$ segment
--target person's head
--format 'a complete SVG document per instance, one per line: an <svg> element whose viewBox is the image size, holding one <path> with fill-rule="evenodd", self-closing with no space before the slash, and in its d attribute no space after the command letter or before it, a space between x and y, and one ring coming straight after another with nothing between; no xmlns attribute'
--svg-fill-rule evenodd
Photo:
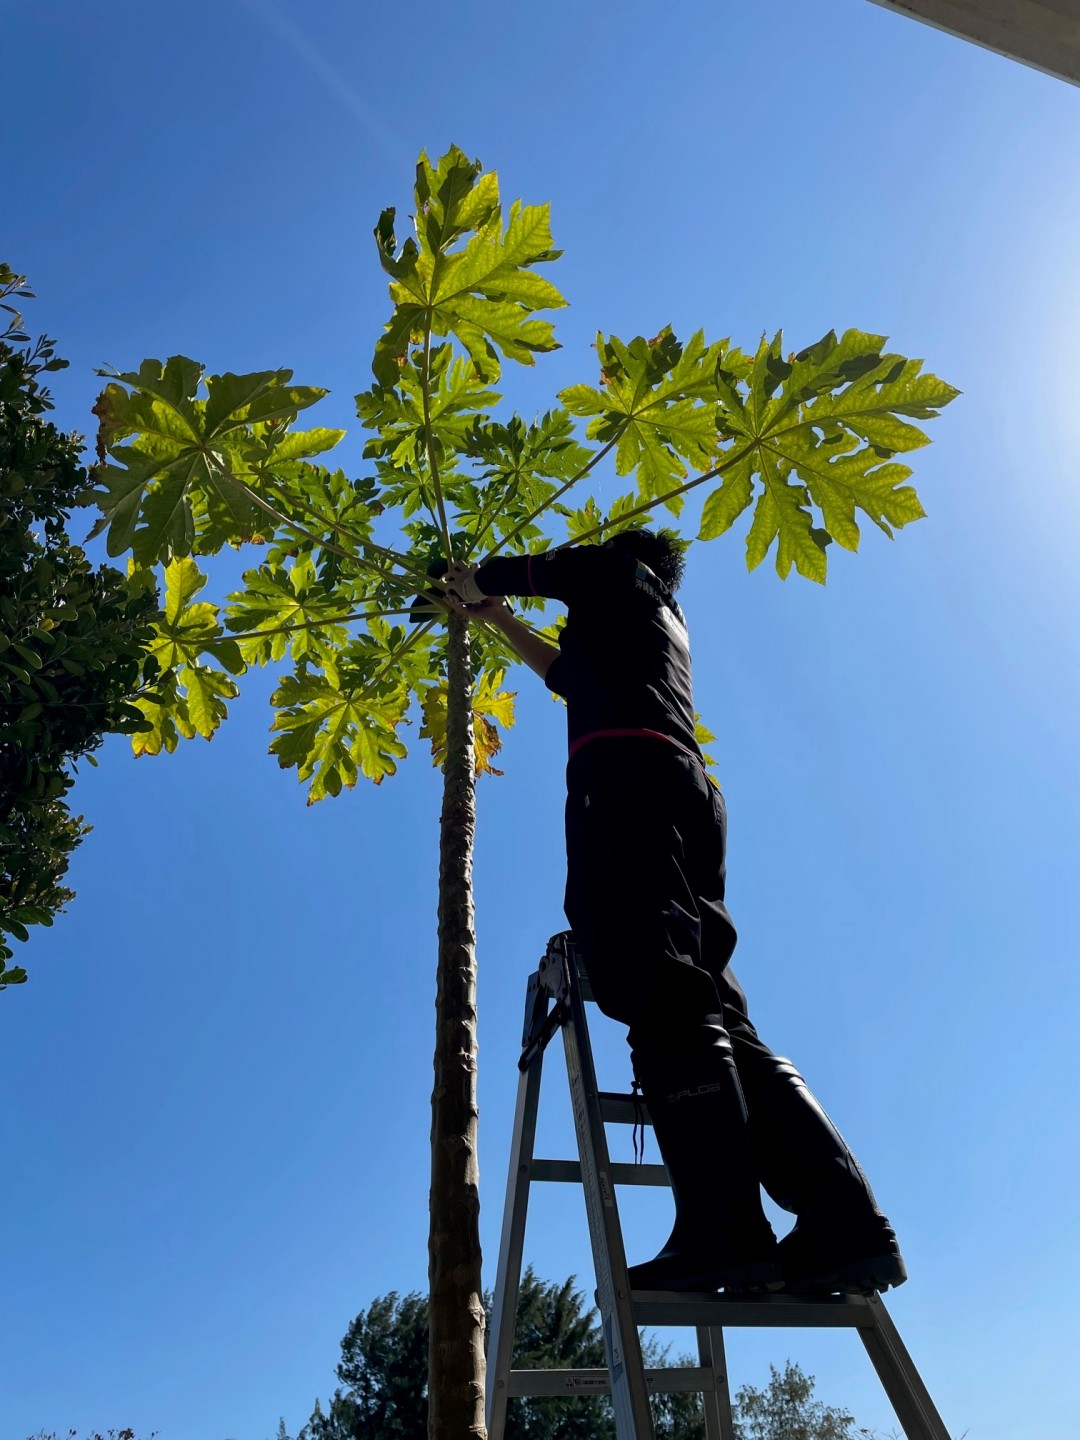
<svg viewBox="0 0 1080 1440"><path fill-rule="evenodd" d="M633 527L617 532L606 544L611 548L626 550L651 570L673 592L678 589L682 581L685 566L684 546L671 531Z"/></svg>

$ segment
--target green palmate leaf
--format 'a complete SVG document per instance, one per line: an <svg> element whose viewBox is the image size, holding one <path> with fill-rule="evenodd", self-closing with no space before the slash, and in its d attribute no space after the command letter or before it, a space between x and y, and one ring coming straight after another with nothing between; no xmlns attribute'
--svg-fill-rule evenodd
<svg viewBox="0 0 1080 1440"><path fill-rule="evenodd" d="M266 433L273 444L265 458L261 460L260 469L271 474L281 473L289 462L310 458L334 448L346 435L347 431L322 427L306 431L279 432L276 428Z"/></svg>
<svg viewBox="0 0 1080 1440"><path fill-rule="evenodd" d="M269 748L282 768L296 768L300 780L310 780L308 804L354 786L360 773L377 784L397 771L397 763L408 752L395 731L403 720L408 702L407 688L396 696L367 696L363 684L342 686L329 675L300 674L284 677L272 700L277 712L273 726L276 736Z"/></svg>
<svg viewBox="0 0 1080 1440"><path fill-rule="evenodd" d="M245 666L236 642L225 636L218 620L218 607L206 602L193 603L193 597L205 586L207 577L200 572L195 560L187 558L170 562L165 568L165 609L156 627L156 635L151 650L162 671L189 664L197 664L201 655L208 652L235 674L243 673Z"/></svg>
<svg viewBox="0 0 1080 1440"><path fill-rule="evenodd" d="M754 462L751 454L745 452L729 465L725 465L724 479L719 488L711 493L703 506L698 538L705 540L712 539L726 532L738 517L753 501Z"/></svg>
<svg viewBox="0 0 1080 1440"><path fill-rule="evenodd" d="M291 650L294 661L311 660L319 664L324 656L344 645L349 632L341 621L360 607L365 597L357 588L326 585L318 575L311 554L301 555L290 567L268 564L244 573L245 590L230 594L225 623L229 630L242 636L236 643L245 662L263 664L281 659Z"/></svg>
<svg viewBox="0 0 1080 1440"><path fill-rule="evenodd" d="M925 514L914 489L905 483L912 472L891 457L927 444L927 436L910 420L931 418L960 392L921 370L921 362L883 352L884 337L851 329L838 339L833 331L806 350L784 358L781 334L761 343L749 367L718 371L718 425L722 435L733 442L718 467L725 479L704 503L699 536L707 539L724 532L753 501L756 484L761 485L747 542L747 564L753 569L776 543L778 573L785 577L793 567L808 578L825 581L825 546L833 540L846 549L856 550L861 536L855 514L860 509L891 538L893 530Z"/></svg>
<svg viewBox="0 0 1080 1440"><path fill-rule="evenodd" d="M515 723L514 702L517 693L501 690L505 675L503 668L484 672L475 683L472 702L474 741L474 768L477 775L486 774L503 775L491 762L501 749L503 744L497 725L508 728ZM440 766L445 762L447 751L447 688L445 680L422 688L421 694L422 723L420 737L430 739L434 766Z"/></svg>
<svg viewBox="0 0 1080 1440"><path fill-rule="evenodd" d="M199 432L194 402L203 374L203 366L185 357L173 356L163 364L155 359L144 360L138 372L124 374L108 371L98 372L111 375L115 383L107 385L97 400L93 412L99 419L98 443L100 447L108 448L132 433L161 434L170 438L178 435L196 438Z"/></svg>
<svg viewBox="0 0 1080 1440"><path fill-rule="evenodd" d="M416 171L415 196L418 208L423 216L424 232L429 250L434 251L451 244L464 233L481 228L490 221L497 208L499 196L497 177L494 173L484 175L479 161L470 161L458 147L454 146L433 166L426 153L421 152Z"/></svg>
<svg viewBox="0 0 1080 1440"><path fill-rule="evenodd" d="M272 565L280 565L300 552L314 553L321 582L331 587L341 583L350 591L362 583L377 590L379 585L367 562L371 555L365 547L371 541L376 518L386 506L374 479L350 480L342 470L332 471L306 461L274 461L272 471L253 476L252 485L313 538L298 540L295 529L285 529L271 545L267 561ZM375 564L384 564L376 554ZM353 553L355 560L348 559L348 551Z"/></svg>
<svg viewBox="0 0 1080 1440"><path fill-rule="evenodd" d="M923 517L925 513L914 489L904 483L913 472L905 464L881 461L875 449L856 449L856 442L845 437L831 444L819 442L811 431L802 430L778 439L773 452L793 467L806 484L813 499L822 512L825 527L838 544L854 552L858 547L860 532L855 517L856 507L866 514L892 539L893 529Z"/></svg>
<svg viewBox="0 0 1080 1440"><path fill-rule="evenodd" d="M272 469L275 449L281 464L327 449L342 433L323 430L288 438L283 431L302 410L327 392L291 384L291 370L212 376L205 380L207 399L198 398L203 379L202 366L182 356L165 362L146 360L138 372L113 373L94 409L99 419L98 501L108 528L107 549L113 555L129 550L143 565L193 552L213 553L226 543L240 543L267 528L267 520L238 481L255 469Z"/></svg>
<svg viewBox="0 0 1080 1440"><path fill-rule="evenodd" d="M425 417L424 396L425 376L422 361L417 357L402 367L393 386L378 385L356 396L357 413L367 427L377 433L365 444L364 457L389 459L393 465L421 477L427 462L427 427L429 423L440 458L463 448L474 417L493 408L501 397L478 380L473 367L461 359L454 360L450 344L435 348L429 355L428 409Z"/></svg>
<svg viewBox="0 0 1080 1440"><path fill-rule="evenodd" d="M626 528L642 522L637 496L631 492L614 498L606 515L594 497L589 497L584 506L575 510L556 504L552 508L566 519L568 544L584 539L597 543Z"/></svg>
<svg viewBox="0 0 1080 1440"><path fill-rule="evenodd" d="M142 696L133 703L149 727L132 735L132 749L136 756L160 754L162 750L172 754L181 739L192 739L197 735L209 740L227 715L227 702L239 694L238 686L226 673L205 664L184 665L176 673L173 688L162 685L163 697L158 703Z"/></svg>
<svg viewBox="0 0 1080 1440"><path fill-rule="evenodd" d="M202 415L201 433L206 437L219 438L259 422L292 421L301 409L308 407L327 394L327 390L291 385L292 371L287 369L240 375L230 373L208 377L206 384L208 396Z"/></svg>
<svg viewBox="0 0 1080 1440"><path fill-rule="evenodd" d="M192 739L197 733L188 713L186 699L174 687L159 704L143 696L135 702L146 723L146 728L132 737L132 748L136 757L174 752L181 738Z"/></svg>
<svg viewBox="0 0 1080 1440"><path fill-rule="evenodd" d="M560 408L527 425L518 415L507 424L473 424L466 437L465 453L480 465L479 484L463 487L454 497L471 539L470 552L478 548L489 532L502 536L513 534L512 548L520 550L543 532L529 521L562 488L555 481L566 483L583 472L594 454L575 441L572 416Z"/></svg>
<svg viewBox="0 0 1080 1440"><path fill-rule="evenodd" d="M206 584L207 576L200 571L197 564L191 558L170 563L165 570L165 596L164 619L171 627L180 624L193 598ZM206 609L213 613L213 607L207 605Z"/></svg>
<svg viewBox="0 0 1080 1440"><path fill-rule="evenodd" d="M724 341L709 346L698 331L684 349L668 327L652 340L637 337L627 345L616 337L597 336L597 349L601 360L603 389L580 385L561 391L560 398L571 413L591 419L586 431L590 439L616 443L616 470L621 476L636 472L642 499L668 495L688 475L688 466L706 471L718 454L716 370L724 352ZM682 499L677 494L665 502L676 514L681 509Z"/></svg>
<svg viewBox="0 0 1080 1440"><path fill-rule="evenodd" d="M247 667L237 643L222 632L216 605L193 600L207 580L191 557L172 561L165 569L165 605L155 625L148 651L160 677L156 692L132 702L149 727L131 736L136 755L174 750L180 737L211 737L228 712L226 702L240 693L231 675L241 675ZM223 669L206 663L206 658L217 661ZM132 566L132 573L138 583L138 574Z"/></svg>
<svg viewBox="0 0 1080 1440"><path fill-rule="evenodd" d="M496 381L500 372L498 353L530 365L535 353L557 348L551 323L532 318L538 310L557 308L566 303L556 287L531 271L533 266L558 257L552 246L548 206L511 205L504 229L496 175L482 175L478 162L471 162L455 147L434 166L424 154L416 171L417 242L409 241L397 254L392 211L384 211L375 232L382 262L393 278L389 289L396 308L376 349L372 368L381 385L394 386L411 346L431 336L455 336L468 352L480 380Z"/></svg>
<svg viewBox="0 0 1080 1440"><path fill-rule="evenodd" d="M179 677L186 690L187 714L194 732L209 740L227 714L227 700L234 698L240 693L238 687L224 672L205 665L185 665L179 672Z"/></svg>
<svg viewBox="0 0 1080 1440"><path fill-rule="evenodd" d="M714 757L705 751L704 747L717 739L716 735L707 728L701 720L699 713L695 712L694 718L695 724L695 739L702 752L702 757L708 767L714 768L717 763ZM715 777L709 777L715 783Z"/></svg>
<svg viewBox="0 0 1080 1440"><path fill-rule="evenodd" d="M777 540L776 569L781 578L786 578L793 565L805 577L824 583L826 568L824 549L826 537L813 526L805 486L790 483L790 466L781 458L764 457L762 468L764 486L747 539L747 564L750 569L756 568Z"/></svg>
<svg viewBox="0 0 1080 1440"><path fill-rule="evenodd" d="M583 506L573 510L560 505L554 508L565 517L568 542L572 543L580 540L582 536L590 535L604 526L605 517L594 497L589 497Z"/></svg>
<svg viewBox="0 0 1080 1440"><path fill-rule="evenodd" d="M513 300L496 301L464 295L452 302L446 302L433 314L432 331L438 335L454 334L468 351L478 375L487 380L496 380L501 372L495 348L507 357L526 365L534 364L534 353L558 348L554 339L554 329L550 322L527 319L528 310Z"/></svg>
<svg viewBox="0 0 1080 1440"><path fill-rule="evenodd" d="M511 207L505 233L502 228L500 211L495 209L487 223L477 229L474 237L461 251L446 256L442 263L434 267L428 294L428 302L438 305L467 296L504 300L513 299L529 310L560 307L566 303L557 288L549 281L525 268L553 257L549 206L524 206L516 200Z"/></svg>

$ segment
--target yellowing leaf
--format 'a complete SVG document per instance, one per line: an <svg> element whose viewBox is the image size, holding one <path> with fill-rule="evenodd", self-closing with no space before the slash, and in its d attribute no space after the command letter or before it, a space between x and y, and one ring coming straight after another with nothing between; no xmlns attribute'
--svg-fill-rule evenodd
<svg viewBox="0 0 1080 1440"><path fill-rule="evenodd" d="M707 728L702 721L699 715L696 711L694 716L695 726L695 739L702 752L702 757L707 767L714 768L717 763L714 757L705 751L704 747L716 739L716 735ZM719 790L720 786L715 776L710 774L708 778Z"/></svg>
<svg viewBox="0 0 1080 1440"><path fill-rule="evenodd" d="M502 740L494 720L506 727L513 725L515 692L500 692L505 672L500 669L483 674L474 686L473 705L474 770L476 774L503 774L490 763L502 748ZM441 766L445 762L447 751L447 684L443 681L423 688L421 695L422 723L419 736L430 740L434 766Z"/></svg>

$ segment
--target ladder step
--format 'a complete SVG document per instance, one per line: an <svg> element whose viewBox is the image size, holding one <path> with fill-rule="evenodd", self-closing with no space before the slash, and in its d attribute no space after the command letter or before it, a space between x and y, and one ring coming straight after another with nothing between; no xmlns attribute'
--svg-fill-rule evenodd
<svg viewBox="0 0 1080 1440"><path fill-rule="evenodd" d="M668 1187L670 1183L665 1166L661 1164L612 1163L610 1167L611 1179L617 1184ZM581 1166L579 1161L565 1160L537 1159L532 1162L530 1169L530 1179L537 1181L549 1181L582 1184Z"/></svg>
<svg viewBox="0 0 1080 1440"><path fill-rule="evenodd" d="M821 1297L806 1297L775 1295L731 1295L715 1293L691 1293L634 1291L631 1295L634 1318L638 1325L789 1327L848 1327L871 1329L876 1325L870 1298L862 1295L841 1295Z"/></svg>
<svg viewBox="0 0 1080 1440"><path fill-rule="evenodd" d="M598 1096L602 1117L605 1122L634 1125L643 1122L652 1124L647 1107L643 1099L628 1093L599 1091Z"/></svg>
<svg viewBox="0 0 1080 1440"><path fill-rule="evenodd" d="M607 1369L552 1369L548 1370L510 1370L507 1393L509 1397L565 1396L585 1394L610 1395L609 1375ZM645 1370L646 1387L654 1393L711 1393L714 1388L714 1373L711 1369L696 1367L667 1367Z"/></svg>

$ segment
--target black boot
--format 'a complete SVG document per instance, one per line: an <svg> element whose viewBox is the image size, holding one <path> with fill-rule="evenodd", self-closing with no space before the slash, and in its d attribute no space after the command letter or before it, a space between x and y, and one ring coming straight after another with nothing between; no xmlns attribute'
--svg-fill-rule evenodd
<svg viewBox="0 0 1080 1440"><path fill-rule="evenodd" d="M630 1284L634 1290L670 1290L759 1289L779 1284L782 1278L775 1237L762 1208L746 1111L727 1033L719 1026L707 1026L701 1031L702 1043L687 1054L637 1048L633 1054L634 1069L646 1100L658 1146L669 1173L676 1210L675 1226L665 1246L653 1260L629 1268Z"/></svg>
<svg viewBox="0 0 1080 1440"><path fill-rule="evenodd" d="M758 1177L775 1203L797 1216L797 1224L778 1244L784 1271L785 1289L793 1293L870 1292L902 1284L908 1275L892 1228L879 1207L858 1162L791 1062L777 1056L767 1061L761 1058L742 1077L754 1134Z"/></svg>

